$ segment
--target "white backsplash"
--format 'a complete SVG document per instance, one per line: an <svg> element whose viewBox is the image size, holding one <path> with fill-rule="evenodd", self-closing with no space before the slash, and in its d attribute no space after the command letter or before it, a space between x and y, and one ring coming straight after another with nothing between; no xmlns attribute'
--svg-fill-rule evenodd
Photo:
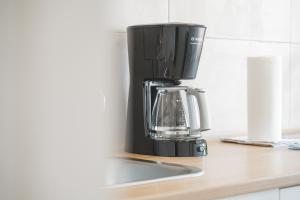
<svg viewBox="0 0 300 200"><path fill-rule="evenodd" d="M276 41L289 41L290 17L290 1L284 0L241 0L237 1L231 0L170 0L170 21L181 21L204 24L208 27L207 36L211 37L241 39Z"/></svg>
<svg viewBox="0 0 300 200"><path fill-rule="evenodd" d="M291 34L291 42L295 42L300 43L300 10L300 1L298 0L291 0L291 30L292 30L290 34Z"/></svg>
<svg viewBox="0 0 300 200"><path fill-rule="evenodd" d="M122 11L119 17L117 12L115 20L121 19L115 31L117 67L116 72L122 73L124 84L122 88L127 92L121 91L124 96L123 100L127 98L129 80L126 35L126 25L165 22L182 22L204 24L208 29L201 58L196 81L183 81L188 85L204 88L208 93L212 122L212 132L237 131L243 131L247 130L246 87L246 62L247 56L279 55L283 57L283 128L298 128L297 122L300 118L300 89L297 88L300 72L297 67L300 62L300 43L297 44L300 27L299 20L300 7L296 0L263 0L250 1L246 0L237 1L221 0L193 0L183 1L179 0L149 1L143 1L143 7L139 0L132 0L122 4L123 10L128 10L127 14ZM142 11L137 20L135 13Z"/></svg>
<svg viewBox="0 0 300 200"><path fill-rule="evenodd" d="M106 2L109 5L110 13L111 11L109 20L111 23L115 31L122 32L126 31L127 26L138 24L157 23L163 23L168 22L168 0L111 0Z"/></svg>
<svg viewBox="0 0 300 200"><path fill-rule="evenodd" d="M290 116L290 127L296 128L299 127L300 115L300 87L299 89L300 83L300 44L292 44L291 47L291 55L290 60L291 66L290 64L291 76L291 92L290 111L291 115Z"/></svg>

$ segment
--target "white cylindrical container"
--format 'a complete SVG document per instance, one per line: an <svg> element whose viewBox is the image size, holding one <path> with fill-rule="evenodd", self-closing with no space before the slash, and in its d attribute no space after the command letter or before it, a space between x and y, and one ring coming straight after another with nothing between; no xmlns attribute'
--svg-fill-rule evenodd
<svg viewBox="0 0 300 200"><path fill-rule="evenodd" d="M282 62L281 57L248 57L247 64L247 71L248 105L248 139L252 141L268 141L275 142L281 140L282 122L282 108Z"/></svg>

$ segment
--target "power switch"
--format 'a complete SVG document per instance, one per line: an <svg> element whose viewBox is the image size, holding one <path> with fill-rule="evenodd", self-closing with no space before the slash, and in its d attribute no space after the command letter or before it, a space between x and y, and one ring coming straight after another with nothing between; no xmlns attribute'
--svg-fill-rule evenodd
<svg viewBox="0 0 300 200"><path fill-rule="evenodd" d="M192 151L193 155L196 156L206 156L207 154L207 144L205 140L203 139L199 139L201 140L196 140L194 144L191 146L193 146Z"/></svg>

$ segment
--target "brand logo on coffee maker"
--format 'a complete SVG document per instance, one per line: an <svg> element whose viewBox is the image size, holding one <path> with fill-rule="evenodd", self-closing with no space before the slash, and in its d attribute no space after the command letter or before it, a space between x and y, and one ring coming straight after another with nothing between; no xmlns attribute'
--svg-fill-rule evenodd
<svg viewBox="0 0 300 200"><path fill-rule="evenodd" d="M191 37L190 40L190 44L198 44L202 42L202 38L198 37Z"/></svg>

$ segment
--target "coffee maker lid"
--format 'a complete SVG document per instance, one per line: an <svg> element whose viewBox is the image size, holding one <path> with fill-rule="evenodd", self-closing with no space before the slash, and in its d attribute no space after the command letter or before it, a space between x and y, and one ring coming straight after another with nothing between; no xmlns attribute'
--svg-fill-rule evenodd
<svg viewBox="0 0 300 200"><path fill-rule="evenodd" d="M150 24L146 24L136 25L128 26L127 29L143 28L152 27L160 27L164 26L169 27L175 26L176 27L187 27L185 26L192 27L197 27L206 28L206 26L198 24L190 23L173 22L171 23L164 23Z"/></svg>

